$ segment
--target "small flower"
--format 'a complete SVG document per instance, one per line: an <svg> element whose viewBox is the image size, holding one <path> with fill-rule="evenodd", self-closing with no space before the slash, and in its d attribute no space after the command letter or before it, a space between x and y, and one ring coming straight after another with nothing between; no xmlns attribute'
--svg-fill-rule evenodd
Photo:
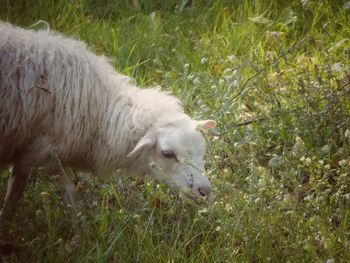
<svg viewBox="0 0 350 263"><path fill-rule="evenodd" d="M305 202L306 201L310 201L312 198L312 196L310 195L308 195L304 197Z"/></svg>
<svg viewBox="0 0 350 263"><path fill-rule="evenodd" d="M301 3L303 7L309 6L308 5L310 1L308 0L301 0Z"/></svg>
<svg viewBox="0 0 350 263"><path fill-rule="evenodd" d="M301 137L297 136L296 137L295 139L296 143L303 143L303 139L302 141Z"/></svg>
<svg viewBox="0 0 350 263"><path fill-rule="evenodd" d="M227 57L227 60L232 63L236 62L237 58L235 55L231 55Z"/></svg>
<svg viewBox="0 0 350 263"><path fill-rule="evenodd" d="M197 76L193 81L194 84L196 85L200 85L201 83L199 78Z"/></svg>
<svg viewBox="0 0 350 263"><path fill-rule="evenodd" d="M200 62L202 65L203 65L207 64L208 60L207 58L203 57Z"/></svg>
<svg viewBox="0 0 350 263"><path fill-rule="evenodd" d="M207 214L208 212L209 211L205 208L203 209L198 211L198 214L203 215Z"/></svg>
<svg viewBox="0 0 350 263"><path fill-rule="evenodd" d="M312 163L311 162L311 159L309 157L305 159L305 163L308 164Z"/></svg>
<svg viewBox="0 0 350 263"><path fill-rule="evenodd" d="M233 208L232 207L230 204L226 204L225 206L225 210L229 212L232 211Z"/></svg>
<svg viewBox="0 0 350 263"><path fill-rule="evenodd" d="M225 75L229 74L233 71L232 68L227 68L223 71L223 75Z"/></svg>
<svg viewBox="0 0 350 263"><path fill-rule="evenodd" d="M334 63L331 67L332 70L338 72L342 71L342 65L339 61L338 63Z"/></svg>
<svg viewBox="0 0 350 263"><path fill-rule="evenodd" d="M254 200L255 204L259 204L261 200L259 197Z"/></svg>
<svg viewBox="0 0 350 263"><path fill-rule="evenodd" d="M338 162L339 166L345 166L350 162L346 159L342 159L344 160L341 160Z"/></svg>
<svg viewBox="0 0 350 263"><path fill-rule="evenodd" d="M188 80L192 80L196 77L192 74L191 74L187 76L187 77Z"/></svg>
<svg viewBox="0 0 350 263"><path fill-rule="evenodd" d="M45 196L49 196L49 193L45 191L41 192L40 195L44 197Z"/></svg>

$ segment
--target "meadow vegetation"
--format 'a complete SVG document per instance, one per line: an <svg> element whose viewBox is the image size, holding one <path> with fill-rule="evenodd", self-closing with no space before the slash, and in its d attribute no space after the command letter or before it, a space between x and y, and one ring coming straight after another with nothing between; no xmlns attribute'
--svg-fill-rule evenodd
<svg viewBox="0 0 350 263"><path fill-rule="evenodd" d="M207 134L208 150L206 161L207 173L215 187L213 200L199 207L190 204L158 182L131 179L118 174L108 183L82 175L77 175L77 187L82 199L82 212L76 219L64 205L59 192L41 169L34 173L12 223L2 238L20 245L19 253L9 258L10 262L320 262L350 262L350 256L350 70L350 2L333 0L256 1L230 0L169 0L79 0L75 1L59 0L1 0L0 19L20 26L29 27L39 20L45 20L53 29L86 42L94 52L108 56L117 70L134 78L137 84L144 87L158 85L180 98L188 114L199 119L215 119L218 123L216 130ZM6 169L0 173L0 199L4 197L10 170ZM42 23L33 28L46 28Z"/></svg>

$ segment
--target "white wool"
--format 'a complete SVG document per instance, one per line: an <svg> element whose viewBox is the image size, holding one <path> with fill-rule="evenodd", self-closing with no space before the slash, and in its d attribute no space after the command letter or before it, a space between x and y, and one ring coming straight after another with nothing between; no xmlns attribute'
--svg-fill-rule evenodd
<svg viewBox="0 0 350 263"><path fill-rule="evenodd" d="M105 57L96 55L89 51L83 42L66 38L61 35L48 30L43 31L25 30L0 21L0 166L18 163L23 166L32 167L44 166L54 170L56 166L53 156L57 156L64 166L68 166L81 170L86 170L101 174L120 168L130 167L137 170L142 163L126 157L140 139L152 125L164 125L169 119L186 118L182 107L177 99L158 89L138 89L127 77L117 73Z"/></svg>

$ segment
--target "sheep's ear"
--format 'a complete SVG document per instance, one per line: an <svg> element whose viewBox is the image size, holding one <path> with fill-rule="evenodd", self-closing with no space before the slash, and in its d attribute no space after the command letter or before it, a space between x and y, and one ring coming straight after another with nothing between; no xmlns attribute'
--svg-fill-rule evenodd
<svg viewBox="0 0 350 263"><path fill-rule="evenodd" d="M143 149L152 147L156 144L156 140L155 136L150 134L146 134L145 136L141 138L134 148L127 156L128 157L135 157L139 154L140 154Z"/></svg>
<svg viewBox="0 0 350 263"><path fill-rule="evenodd" d="M217 124L216 121L212 120L204 120L200 121L197 121L198 127L204 130L208 130L214 128L216 125Z"/></svg>

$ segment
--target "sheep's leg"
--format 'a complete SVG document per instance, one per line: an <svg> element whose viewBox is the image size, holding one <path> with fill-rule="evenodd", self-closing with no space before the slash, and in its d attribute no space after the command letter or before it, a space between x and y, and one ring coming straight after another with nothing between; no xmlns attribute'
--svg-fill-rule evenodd
<svg viewBox="0 0 350 263"><path fill-rule="evenodd" d="M73 181L72 180L71 176L65 173L61 173L58 177L57 180L58 182L64 190L64 198L63 196L64 201L68 206L72 207L75 212L78 212L79 210L78 200L77 196L76 187Z"/></svg>
<svg viewBox="0 0 350 263"><path fill-rule="evenodd" d="M28 179L30 173L30 169L23 168L22 166L18 165L14 165L10 178L8 182L7 192L6 194L4 203L3 208L0 214L0 225L4 223L5 220L9 220L12 212L14 211L16 203L20 198L27 183L27 179Z"/></svg>

